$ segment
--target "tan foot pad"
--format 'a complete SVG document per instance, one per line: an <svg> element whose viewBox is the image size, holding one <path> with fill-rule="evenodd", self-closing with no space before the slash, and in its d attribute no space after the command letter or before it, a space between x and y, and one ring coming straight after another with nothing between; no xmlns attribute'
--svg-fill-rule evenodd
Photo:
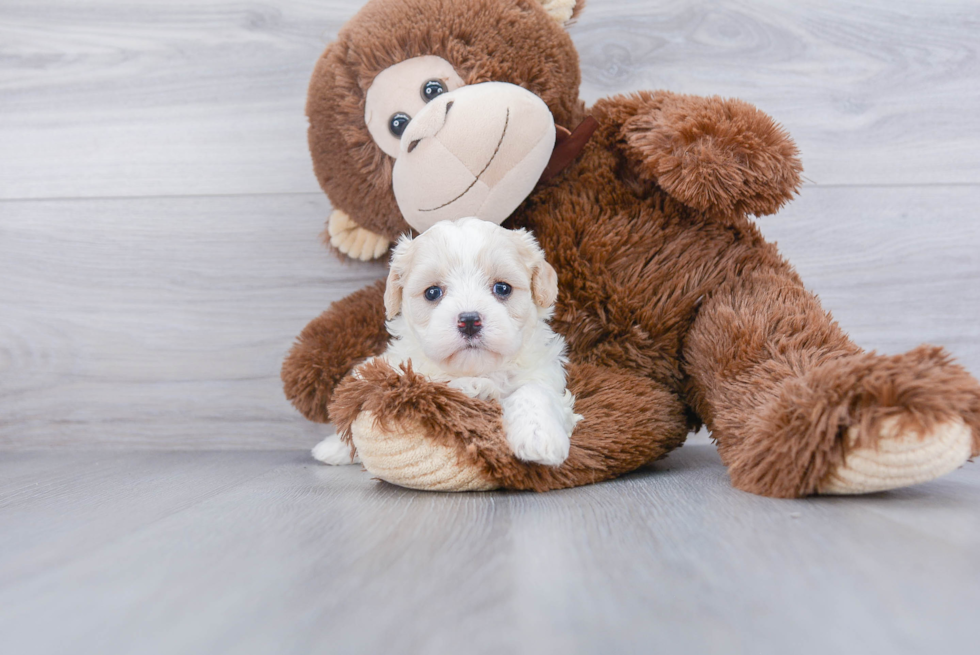
<svg viewBox="0 0 980 655"><path fill-rule="evenodd" d="M924 437L912 430L899 433L896 419L887 419L882 424L877 448L858 448L847 453L845 464L825 477L818 487L818 494L863 494L909 486L937 478L956 469L968 460L971 454L972 432L960 418L938 424ZM856 436L856 426L849 429L848 438L853 442Z"/></svg>
<svg viewBox="0 0 980 655"><path fill-rule="evenodd" d="M435 444L420 432L405 431L387 432L375 426L373 415L369 412L361 412L351 426L352 437L363 465L368 472L388 482L408 488L438 491L483 491L498 488L496 484L486 479L477 466L463 466L453 448Z"/></svg>
<svg viewBox="0 0 980 655"><path fill-rule="evenodd" d="M327 234L330 244L341 252L352 258L367 261L379 258L387 252L390 242L387 238L359 226L345 213L339 210L334 210L329 218L327 228Z"/></svg>

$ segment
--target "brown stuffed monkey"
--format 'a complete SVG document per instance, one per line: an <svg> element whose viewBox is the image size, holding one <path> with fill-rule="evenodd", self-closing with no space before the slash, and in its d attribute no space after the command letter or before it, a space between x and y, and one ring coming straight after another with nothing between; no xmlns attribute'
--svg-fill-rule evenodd
<svg viewBox="0 0 980 655"><path fill-rule="evenodd" d="M470 215L533 231L558 274L560 290L552 325L568 343L568 382L583 420L576 426L568 459L559 468L521 461L509 450L498 406L377 362L351 370L386 347L383 281L337 302L304 329L282 367L286 395L309 420L337 423L371 473L397 484L423 489L555 489L606 480L664 456L702 423L709 427L735 488L769 496L798 497L818 493L865 493L922 482L945 474L980 452L980 384L939 348L924 346L894 357L864 352L833 322L775 247L764 240L749 216L773 214L796 193L802 171L795 144L771 118L744 102L649 91L602 99L587 109L579 98L578 54L563 27L582 9L583 0L372 0L344 27L316 65L308 96L309 142L317 176L335 208L327 229L332 246L350 258L382 258L399 235L439 220Z"/></svg>

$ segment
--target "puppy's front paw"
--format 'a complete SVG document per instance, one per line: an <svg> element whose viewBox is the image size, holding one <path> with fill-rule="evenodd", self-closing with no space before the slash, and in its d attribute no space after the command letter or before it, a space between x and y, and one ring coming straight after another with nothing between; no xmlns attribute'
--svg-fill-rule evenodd
<svg viewBox="0 0 980 655"><path fill-rule="evenodd" d="M529 462L535 462L549 466L560 466L568 457L569 440L567 436L559 430L548 429L556 426L547 426L539 424L535 425L510 426L507 431L507 439L517 458Z"/></svg>
<svg viewBox="0 0 980 655"><path fill-rule="evenodd" d="M539 420L520 425L510 424L508 428L508 440L516 457L525 461L538 463L550 466L558 466L563 463L568 456L570 445L568 437L561 428L556 421Z"/></svg>
<svg viewBox="0 0 980 655"><path fill-rule="evenodd" d="M500 393L499 387L493 382L485 378L473 377L452 378L448 383L448 386L461 391L468 396L484 400L492 400L499 399Z"/></svg>
<svg viewBox="0 0 980 655"><path fill-rule="evenodd" d="M570 446L569 433L564 424L563 417L559 416L546 393L536 389L524 387L504 400L504 417L508 441L516 457L525 461L535 462L551 466L559 466L568 457Z"/></svg>
<svg viewBox="0 0 980 655"><path fill-rule="evenodd" d="M338 435L333 435L326 438L318 444L312 450L312 454L315 459L329 465L343 465L360 463L360 458L356 456L351 457L351 447L343 443Z"/></svg>

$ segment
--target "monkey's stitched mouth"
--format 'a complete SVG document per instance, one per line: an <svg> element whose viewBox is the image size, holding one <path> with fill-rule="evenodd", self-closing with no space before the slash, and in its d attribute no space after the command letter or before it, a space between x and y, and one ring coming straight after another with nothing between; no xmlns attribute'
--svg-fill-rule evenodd
<svg viewBox="0 0 980 655"><path fill-rule="evenodd" d="M491 157L485 165L463 192L451 200L433 208L425 209L419 209L420 212L429 212L441 209L455 202L468 193L479 180L482 175L489 167L499 152L502 143L506 134L509 123L509 108L506 108L505 123L497 144Z"/></svg>

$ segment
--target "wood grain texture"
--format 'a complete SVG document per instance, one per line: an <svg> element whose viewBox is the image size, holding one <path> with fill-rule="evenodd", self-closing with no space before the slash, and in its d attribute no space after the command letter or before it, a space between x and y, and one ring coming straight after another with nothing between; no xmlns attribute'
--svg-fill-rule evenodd
<svg viewBox="0 0 980 655"><path fill-rule="evenodd" d="M338 0L245 3L232 0L145 2L134 0L93 0L80 3L64 0L17 2L4 0L0 26L0 150L0 198L100 197L318 191L306 145L305 92L313 65L329 39L356 10L358 3Z"/></svg>
<svg viewBox="0 0 980 655"><path fill-rule="evenodd" d="M5 0L0 7L0 192L0 198L26 198L316 192L306 147L303 100L314 61L342 24L361 6L361 0L282 1L244 4L235 0L153 3L134 0L30 0ZM585 99L647 88L740 97L757 104L786 125L802 147L807 178L819 184L980 183L980 60L976 36L980 23L975 0L889 0L782 2L775 0L670 0L652 4L647 0L593 0L571 32L582 57Z"/></svg>
<svg viewBox="0 0 980 655"><path fill-rule="evenodd" d="M339 263L317 241L329 208L323 196L319 195L33 201L0 203L0 388L0 447L38 448L76 442L124 447L192 448L313 446L324 430L303 420L284 400L278 370L291 341L310 320L334 301L385 274L383 264Z"/></svg>
<svg viewBox="0 0 980 655"><path fill-rule="evenodd" d="M0 488L0 608L4 651L21 653L562 653L629 652L734 653L963 653L975 651L974 610L980 598L980 468L970 464L946 478L909 489L858 498L771 500L733 491L715 452L708 446L687 446L653 468L610 483L538 495L521 493L443 494L414 492L371 480L359 467L320 467L296 453L24 454L0 460L0 481L14 469L19 481ZM33 491L32 468L43 489Z"/></svg>
<svg viewBox="0 0 980 655"><path fill-rule="evenodd" d="M980 214L980 188L973 186L899 187L809 187L780 214L757 221L765 236L778 244L783 255L794 264L807 286L819 295L822 303L861 347L895 355L926 342L945 346L971 371L980 375Z"/></svg>
<svg viewBox="0 0 980 655"><path fill-rule="evenodd" d="M652 4L646 0L590 1L574 34L583 67L583 96L588 99L645 88L663 88L680 92L738 97L752 102L784 124L801 148L806 178L817 185L980 183L980 56L980 15L975 0L939 0L931 3L912 0L806 0L791 3L780 0L669 0Z"/></svg>

